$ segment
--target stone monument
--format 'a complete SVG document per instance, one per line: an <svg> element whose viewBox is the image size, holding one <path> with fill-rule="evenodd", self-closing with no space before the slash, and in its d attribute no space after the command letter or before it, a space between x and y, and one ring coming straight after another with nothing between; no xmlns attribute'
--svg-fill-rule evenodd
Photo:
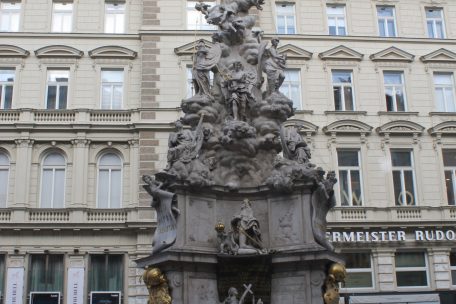
<svg viewBox="0 0 456 304"><path fill-rule="evenodd" d="M343 272L332 264L341 260L332 251L332 246L326 239L326 214L335 205L333 187L336 181L334 172L325 173L323 169L311 163L311 152L298 127L284 127L283 123L294 114L293 102L279 90L285 78L286 57L278 52L279 39L275 38L270 43L262 39L262 33L253 31L255 17L248 14L250 7L260 9L265 0L222 0L220 4L212 6L200 3L195 8L203 14L209 23L218 26L219 30L213 34L211 45L203 40L196 42L192 72L195 95L182 101L182 109L185 114L176 124L176 131L169 136L168 163L166 169L153 176L144 176L144 187L152 197L152 206L156 209L158 222L153 241L153 251L150 256L137 261L138 267L146 267L145 281L151 294L148 304L169 303L169 298L161 294L167 290L173 304L237 304L241 303L290 304L330 304L338 302L338 282L343 280ZM209 77L210 71L214 73L213 83ZM157 300L157 293L163 300Z"/></svg>

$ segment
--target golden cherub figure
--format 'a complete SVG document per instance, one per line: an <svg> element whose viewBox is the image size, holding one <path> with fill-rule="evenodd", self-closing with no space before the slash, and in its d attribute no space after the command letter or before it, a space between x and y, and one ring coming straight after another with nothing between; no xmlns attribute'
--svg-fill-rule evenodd
<svg viewBox="0 0 456 304"><path fill-rule="evenodd" d="M166 276L162 273L160 269L156 268L147 268L144 272L142 278L149 292L149 297L148 304L172 304L172 299L169 290L168 282Z"/></svg>

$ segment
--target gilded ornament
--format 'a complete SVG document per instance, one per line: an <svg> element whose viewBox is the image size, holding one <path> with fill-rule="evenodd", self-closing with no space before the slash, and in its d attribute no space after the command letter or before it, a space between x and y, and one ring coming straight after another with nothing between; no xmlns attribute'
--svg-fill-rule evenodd
<svg viewBox="0 0 456 304"><path fill-rule="evenodd" d="M162 273L160 269L156 268L147 268L144 272L142 278L149 292L149 297L148 304L171 304L172 300L171 296L169 292L169 287L168 282L166 276Z"/></svg>

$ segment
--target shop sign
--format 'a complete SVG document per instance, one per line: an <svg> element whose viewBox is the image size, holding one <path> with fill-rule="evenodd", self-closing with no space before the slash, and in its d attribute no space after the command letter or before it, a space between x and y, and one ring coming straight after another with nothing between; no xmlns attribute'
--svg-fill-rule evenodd
<svg viewBox="0 0 456 304"><path fill-rule="evenodd" d="M403 230L390 230L368 231L333 231L327 232L327 238L332 242L393 242L397 241L401 242L410 241L456 241L456 230L440 230L430 229L428 230L415 230L413 234L408 234Z"/></svg>
<svg viewBox="0 0 456 304"><path fill-rule="evenodd" d="M76 304L83 303L84 287L84 268L79 267L77 268L69 268L68 270L67 295L67 299L66 304Z"/></svg>
<svg viewBox="0 0 456 304"><path fill-rule="evenodd" d="M6 298L9 304L22 304L23 302L24 272L24 268L20 267L12 267L7 269L7 279Z"/></svg>

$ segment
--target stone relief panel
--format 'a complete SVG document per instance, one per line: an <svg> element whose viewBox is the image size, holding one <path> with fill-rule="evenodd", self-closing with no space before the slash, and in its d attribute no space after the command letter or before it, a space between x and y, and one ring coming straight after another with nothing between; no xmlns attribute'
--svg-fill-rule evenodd
<svg viewBox="0 0 456 304"><path fill-rule="evenodd" d="M212 233L216 224L215 207L215 201L208 199L194 197L190 197L187 202L186 225L186 245L208 247L216 246L216 233Z"/></svg>
<svg viewBox="0 0 456 304"><path fill-rule="evenodd" d="M293 245L301 244L303 241L302 209L299 196L294 196L290 197L284 197L270 201L271 217L270 219L271 223L271 243L272 247L288 246Z"/></svg>
<svg viewBox="0 0 456 304"><path fill-rule="evenodd" d="M285 303L290 304L307 303L311 303L307 298L309 294L308 285L308 278L306 274L296 275L296 273L286 273L272 279L272 304L280 304Z"/></svg>
<svg viewBox="0 0 456 304"><path fill-rule="evenodd" d="M216 280L210 279L194 278L190 276L188 279L188 302L185 303L194 304L211 304L218 303L217 289L217 285Z"/></svg>

